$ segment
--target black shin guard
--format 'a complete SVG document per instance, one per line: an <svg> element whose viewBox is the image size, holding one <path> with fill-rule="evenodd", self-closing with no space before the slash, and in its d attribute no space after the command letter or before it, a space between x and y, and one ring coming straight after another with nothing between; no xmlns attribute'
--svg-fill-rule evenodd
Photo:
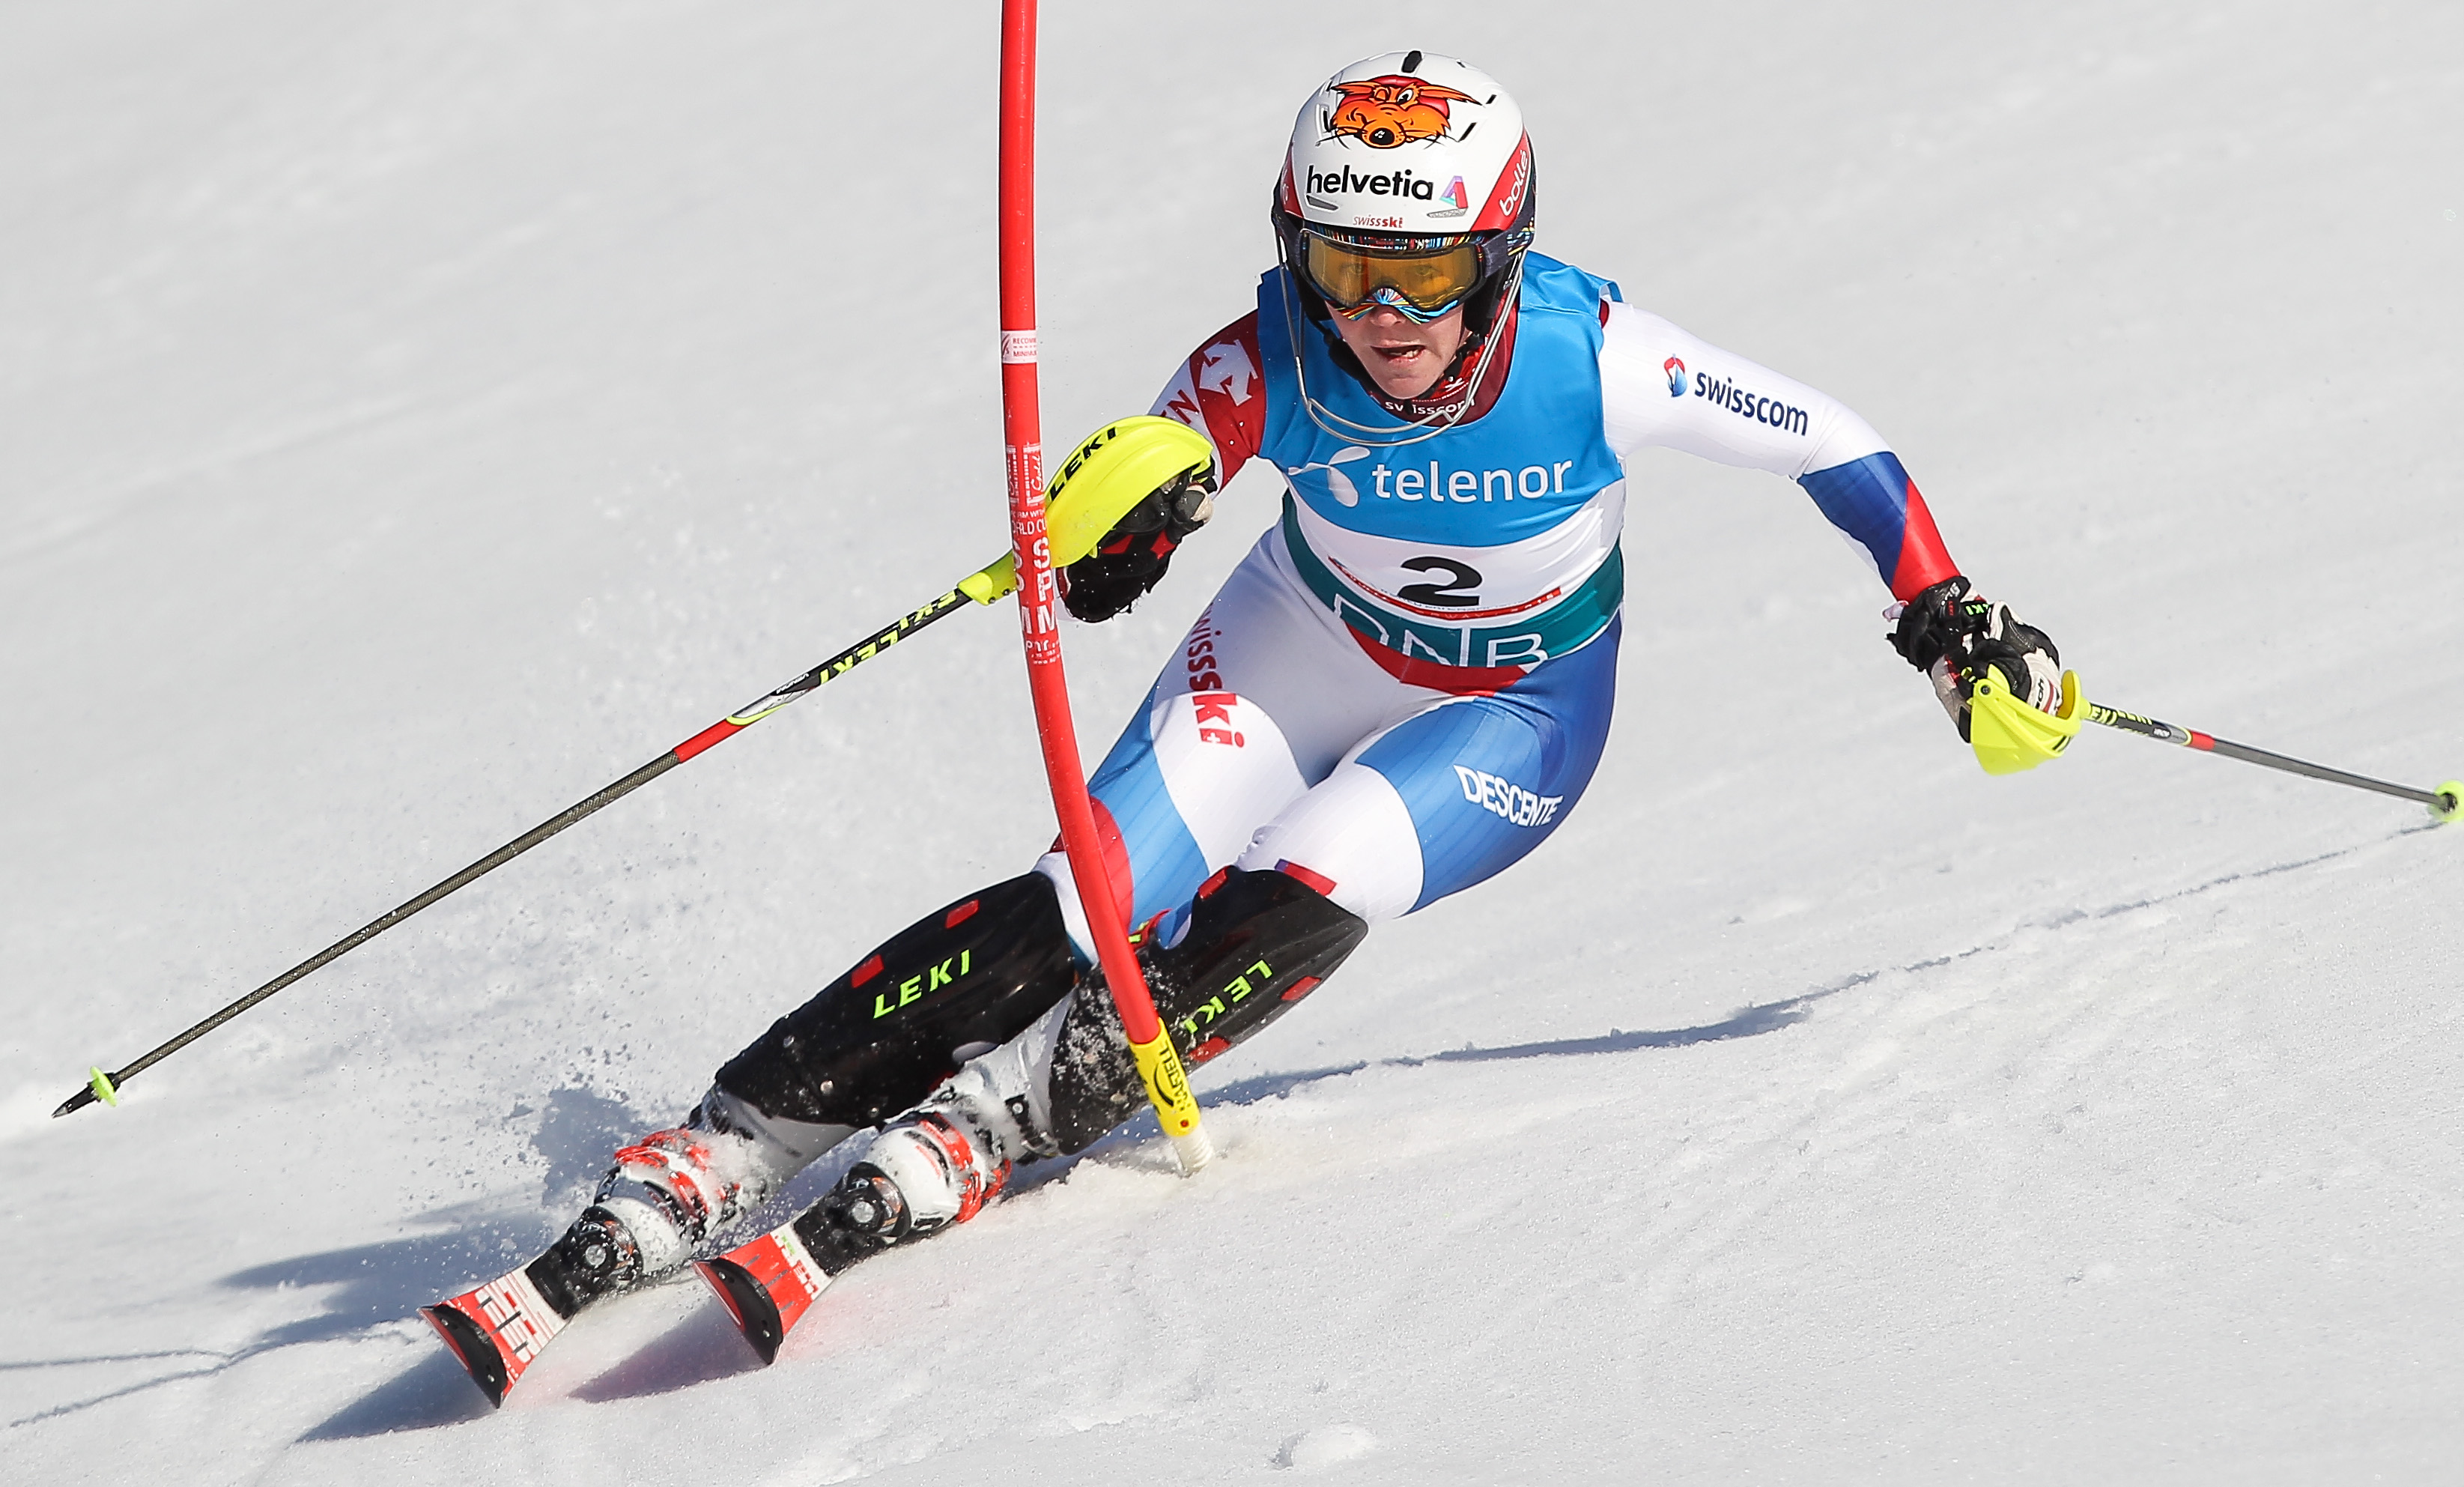
<svg viewBox="0 0 2464 1487"><path fill-rule="evenodd" d="M716 1083L772 1118L857 1127L876 1124L921 1101L963 1062L958 1053L1006 1043L1052 1008L1074 986L1076 974L1055 891L1048 879L1031 872L935 912L891 939L879 950L773 1027L718 1071Z"/></svg>
<svg viewBox="0 0 2464 1487"><path fill-rule="evenodd" d="M1202 1063L1260 1031L1332 973L1367 934L1367 923L1280 871L1222 873L1200 893L1183 937L1173 946L1140 952L1158 1014L1186 1064ZM1083 1149L1140 1109L1141 1087L1112 1003L1097 975L1089 977L1065 1022L1053 1064L1050 1092L1055 1136L1065 1153Z"/></svg>

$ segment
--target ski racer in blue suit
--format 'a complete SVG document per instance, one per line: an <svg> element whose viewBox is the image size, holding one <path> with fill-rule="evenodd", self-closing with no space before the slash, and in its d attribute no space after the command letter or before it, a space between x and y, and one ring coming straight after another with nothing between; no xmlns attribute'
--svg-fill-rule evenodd
<svg viewBox="0 0 2464 1487"><path fill-rule="evenodd" d="M1898 455L1841 404L1624 304L1615 283L1532 252L1534 157L1517 107L1493 79L1455 59L1415 51L1366 59L1333 76L1302 108L1274 199L1280 262L1260 279L1256 308L1189 356L1154 405L1213 442L1215 473L1157 491L1064 578L1067 607L1090 623L1119 613L1163 578L1175 549L1211 517L1214 493L1254 458L1284 476L1281 512L1194 625L1090 783L1111 872L1165 1023L1190 1064L1215 1057L1311 995L1376 922L1419 910L1499 873L1544 842L1573 811L1600 758L1613 713L1629 455L1665 447L1788 477L1868 556L1899 605L1893 645L1930 679L1964 737L1968 679L1991 665L2018 696L2050 710L2057 699L2059 660L2046 636L1969 591ZM1068 863L1056 850L1026 874L941 907L887 943L731 1060L686 1121L621 1151L598 1200L539 1262L449 1305L495 1337L554 1329L591 1299L667 1272L807 1163L862 1129L880 1126L864 1157L795 1229L817 1275L974 1215L1022 1161L1080 1150L1140 1108L1139 1085L1094 962Z"/></svg>

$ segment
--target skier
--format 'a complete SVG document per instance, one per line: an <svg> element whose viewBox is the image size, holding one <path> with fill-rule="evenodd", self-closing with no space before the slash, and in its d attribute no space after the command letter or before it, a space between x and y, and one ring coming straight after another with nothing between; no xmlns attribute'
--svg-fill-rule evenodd
<svg viewBox="0 0 2464 1487"><path fill-rule="evenodd" d="M1271 211L1280 262L1261 277L1256 309L1208 340L1174 374L1154 408L1211 440L1216 469L1155 491L1064 578L1066 605L1083 622L1121 613L1163 578L1177 545L1209 521L1215 492L1256 457L1285 477L1282 512L1200 615L1090 783L1111 873L1161 1015L1186 1063L1203 1063L1257 1033L1331 976L1375 923L1416 911L1496 875L1544 842L1581 799L1608 734L1620 625L1625 455L1658 446L1788 476L1871 558L1897 601L1891 644L1930 681L1964 739L1971 681L1990 665L2020 699L2052 712L2061 671L2051 640L1969 590L1899 458L1862 419L1836 401L1623 303L1616 284L1533 252L1534 158L1516 105L1490 77L1448 56L1410 50L1347 66L1308 100L1295 124ZM796 1229L821 1273L967 1220L1002 1187L1015 1164L1080 1151L1140 1109L1140 1085L1098 969L1067 860L1055 849L1024 875L965 896L893 936L734 1057L683 1122L621 1150L595 1201L539 1260L429 1313L495 1400L568 1318L594 1300L675 1271L707 1238L843 1140L878 1127L863 1156Z"/></svg>

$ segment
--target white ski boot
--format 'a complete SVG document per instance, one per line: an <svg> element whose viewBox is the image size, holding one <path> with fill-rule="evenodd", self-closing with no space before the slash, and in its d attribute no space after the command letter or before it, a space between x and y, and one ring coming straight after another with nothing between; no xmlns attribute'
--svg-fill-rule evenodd
<svg viewBox="0 0 2464 1487"><path fill-rule="evenodd" d="M788 1178L852 1132L851 1128L770 1119L722 1089L714 1088L679 1126L656 1132L618 1150L589 1212L603 1214L622 1228L634 1252L620 1286L659 1277L682 1266L704 1238L765 1202Z"/></svg>
<svg viewBox="0 0 2464 1487"><path fill-rule="evenodd" d="M864 1253L929 1234L974 1217L1008 1182L1016 1163L1051 1155L1058 1149L1049 1133L1043 1078L1036 1077L1038 1064L1049 1062L1049 1031L1040 1024L1010 1043L971 1059L914 1111L887 1126L820 1205L851 1252Z"/></svg>

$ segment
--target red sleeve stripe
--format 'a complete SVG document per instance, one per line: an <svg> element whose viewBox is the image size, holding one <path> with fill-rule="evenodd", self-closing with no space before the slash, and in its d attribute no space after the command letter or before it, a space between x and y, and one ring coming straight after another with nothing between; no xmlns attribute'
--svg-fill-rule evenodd
<svg viewBox="0 0 2464 1487"><path fill-rule="evenodd" d="M1898 561L1888 580L1895 599L1909 600L1935 584L1956 575L1959 570L1948 555L1928 508L1912 480L1907 484L1904 523Z"/></svg>
<svg viewBox="0 0 2464 1487"><path fill-rule="evenodd" d="M1921 494L1895 455L1887 450L1804 475L1799 480L1828 520L1865 549L1896 597L1904 600L1957 573Z"/></svg>

